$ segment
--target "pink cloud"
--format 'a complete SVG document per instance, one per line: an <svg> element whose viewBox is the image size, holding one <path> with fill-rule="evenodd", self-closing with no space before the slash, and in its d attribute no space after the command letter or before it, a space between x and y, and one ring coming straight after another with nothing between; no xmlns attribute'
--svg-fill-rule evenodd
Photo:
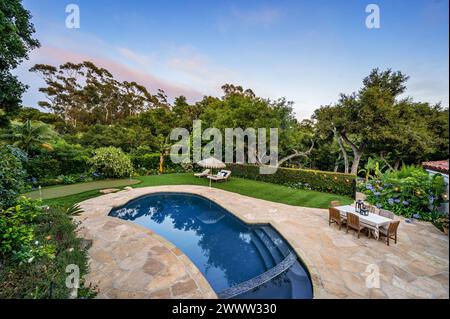
<svg viewBox="0 0 450 319"><path fill-rule="evenodd" d="M111 72L116 79L123 81L134 81L145 86L151 93L155 93L159 89L164 90L169 97L172 98L182 95L186 96L190 101L196 101L202 98L204 94L192 88L181 85L171 83L156 76L128 66L118 61L108 58L92 56L90 55L57 47L43 46L32 55L32 63L45 63L53 65L59 65L68 61L78 63L85 61L90 61L98 66L106 69ZM134 54L128 50L119 51L124 55L128 55L133 62L144 62L143 57Z"/></svg>

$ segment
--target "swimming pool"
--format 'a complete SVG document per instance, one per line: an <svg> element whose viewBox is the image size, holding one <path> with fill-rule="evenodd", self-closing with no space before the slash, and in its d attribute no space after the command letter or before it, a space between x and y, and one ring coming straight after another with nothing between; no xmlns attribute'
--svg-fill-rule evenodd
<svg viewBox="0 0 450 319"><path fill-rule="evenodd" d="M231 213L212 201L204 197L186 193L156 193L138 198L129 202L123 206L111 210L109 215L133 222L152 230L174 244L187 255L202 273L220 298L312 298L313 294L311 281L307 271L292 248L271 225L252 225L244 223Z"/></svg>

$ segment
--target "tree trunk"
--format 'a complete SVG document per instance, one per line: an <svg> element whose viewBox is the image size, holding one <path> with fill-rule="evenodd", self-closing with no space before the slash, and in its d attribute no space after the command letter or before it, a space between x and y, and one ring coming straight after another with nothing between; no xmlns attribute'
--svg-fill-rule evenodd
<svg viewBox="0 0 450 319"><path fill-rule="evenodd" d="M160 174L163 174L164 168L164 156L162 153L160 156L159 171Z"/></svg>
<svg viewBox="0 0 450 319"><path fill-rule="evenodd" d="M394 170L398 170L400 166L401 162L401 159L399 158L397 158L394 165Z"/></svg>
<svg viewBox="0 0 450 319"><path fill-rule="evenodd" d="M365 149L366 145L363 141L359 147L358 147L352 142L350 141L346 135L346 133L344 129L341 133L342 139L352 148L353 154L354 156L350 173L354 175L357 175L360 161Z"/></svg>
<svg viewBox="0 0 450 319"><path fill-rule="evenodd" d="M362 152L357 152L355 153L354 154L354 158L352 163L351 172L349 173L356 175L357 175L359 166L359 162L360 162L362 156Z"/></svg>
<svg viewBox="0 0 450 319"><path fill-rule="evenodd" d="M349 166L348 155L343 145L341 136L338 136L337 129L335 128L334 127L333 132L334 134L337 139L338 144L344 160L344 173L348 174L349 170Z"/></svg>
<svg viewBox="0 0 450 319"><path fill-rule="evenodd" d="M339 166L339 162L342 157L342 153L340 152L337 159L335 163L334 172L338 172Z"/></svg>
<svg viewBox="0 0 450 319"><path fill-rule="evenodd" d="M396 169L394 164L394 167L391 166L389 162L388 162L384 156L385 154L385 152L381 152L380 155L380 157L383 161L388 167L391 171L397 170L397 167ZM397 164L397 161L396 162Z"/></svg>

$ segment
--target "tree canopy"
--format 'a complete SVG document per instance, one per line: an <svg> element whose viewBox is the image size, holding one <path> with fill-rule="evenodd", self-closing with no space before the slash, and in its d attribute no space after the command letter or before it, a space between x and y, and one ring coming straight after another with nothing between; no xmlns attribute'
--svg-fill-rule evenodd
<svg viewBox="0 0 450 319"><path fill-rule="evenodd" d="M402 163L410 164L432 159L448 158L448 110L436 105L414 101L410 98L401 96L405 93L408 76L399 71L373 69L362 81L361 89L349 94L340 94L336 103L319 107L310 120L299 121L295 118L293 103L283 98L273 100L257 96L253 91L234 84L222 85L223 95L219 97L205 96L199 101L191 103L183 96L176 97L171 104L162 90L152 93L136 82L119 82L108 70L98 67L92 62L86 61L78 64L68 62L57 67L49 65L36 65L30 70L41 75L47 85L39 89L47 98L38 104L48 109L51 114L25 109L16 116L23 121L29 119L51 123L67 142L88 147L118 147L127 152L133 152L138 149L147 149L151 152L161 153L160 141L166 139L173 128L180 127L188 129L192 134L193 121L202 120L202 128L215 127L223 133L226 128L277 128L279 133L279 157L283 165L336 171L357 174L362 163L366 163L372 156L383 161L383 166L398 168Z"/></svg>
<svg viewBox="0 0 450 319"><path fill-rule="evenodd" d="M15 69L23 60L28 58L28 52L40 46L38 40L34 39L33 35L35 31L33 24L30 22L31 18L30 12L24 9L20 0L2 0L0 3L0 127L6 126L9 122L8 118L17 113L21 106L21 97L27 87L18 80L17 77L11 74L11 70Z"/></svg>

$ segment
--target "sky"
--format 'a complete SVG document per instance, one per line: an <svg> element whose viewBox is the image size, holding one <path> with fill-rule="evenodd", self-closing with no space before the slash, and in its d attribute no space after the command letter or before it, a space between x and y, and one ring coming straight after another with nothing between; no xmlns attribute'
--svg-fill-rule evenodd
<svg viewBox="0 0 450 319"><path fill-rule="evenodd" d="M449 0L376 0L256 1L168 0L164 1L112 0L23 0L24 7L32 13L37 37L42 46L30 53L29 60L22 63L14 72L29 88L22 98L25 106L37 107L37 102L46 98L37 90L44 85L38 75L27 71L36 63L59 65L68 61L77 62L88 60L109 70L117 79L137 82L146 86L150 93L162 88L171 99L180 95L186 96L190 102L198 101L205 95L222 96L221 86L227 82L252 89L258 96L274 99L283 97L294 102L294 110L298 119L309 118L317 107L337 102L340 93L352 93L361 87L363 78L374 68L399 70L410 76L405 94L420 102L440 103L447 108L449 104ZM380 12L380 28L366 28L366 6L372 3L378 5ZM80 12L80 28L66 28L66 7L69 3L78 5Z"/></svg>

